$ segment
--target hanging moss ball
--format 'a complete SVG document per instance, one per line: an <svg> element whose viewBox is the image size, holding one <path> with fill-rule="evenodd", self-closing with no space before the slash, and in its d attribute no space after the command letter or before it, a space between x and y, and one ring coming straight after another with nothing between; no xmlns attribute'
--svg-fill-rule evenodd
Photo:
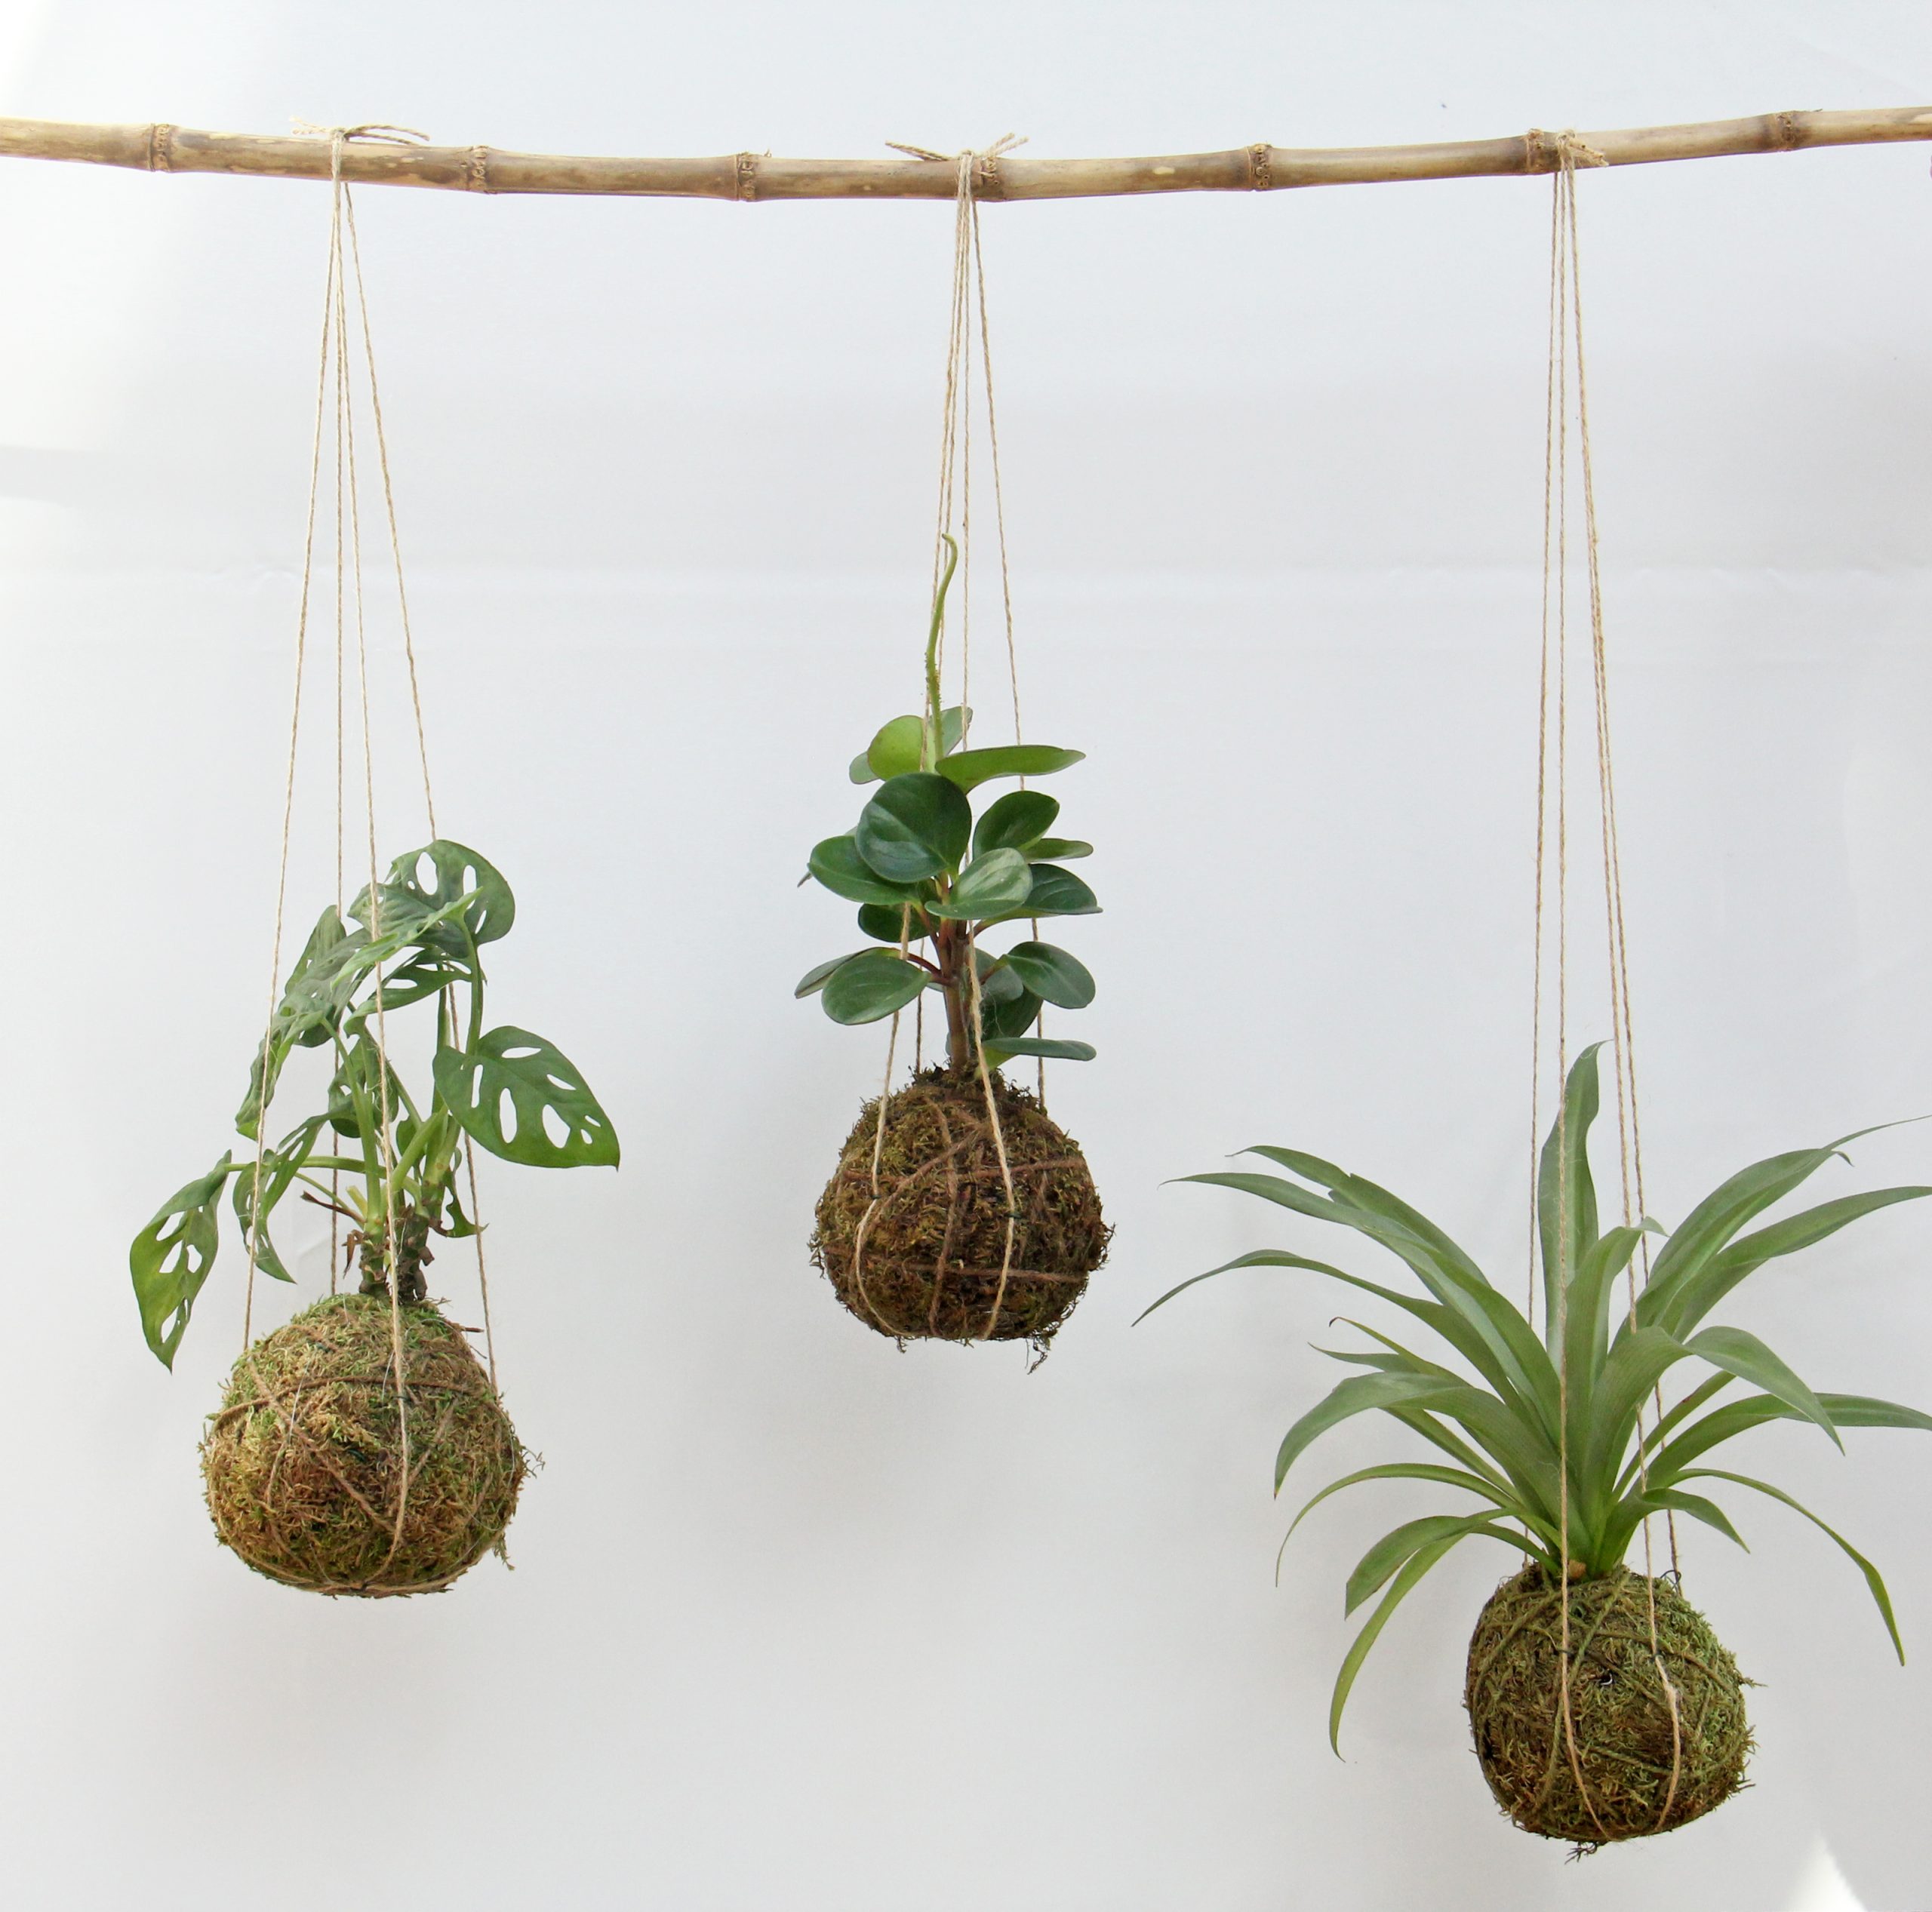
<svg viewBox="0 0 1932 1912"><path fill-rule="evenodd" d="M1608 1575L1572 1582L1567 1600L1571 1666L1567 1731L1562 1701L1562 1603L1557 1582L1534 1563L1501 1585L1482 1610L1470 1645L1466 1696L1476 1753L1493 1794L1504 1812L1522 1830L1586 1848L1669 1831L1703 1816L1739 1791L1752 1743L1737 1666L1706 1620L1665 1578L1649 1580L1621 1566ZM1651 1618L1651 1595L1655 1601L1655 1650Z"/></svg>
<svg viewBox="0 0 1932 1912"><path fill-rule="evenodd" d="M985 1086L978 1076L933 1067L885 1101L883 1147L878 1147L879 1102L867 1103L842 1148L838 1168L817 1204L811 1253L842 1304L869 1328L897 1339L1029 1340L1042 1353L1106 1256L1110 1233L1083 1154L1029 1093L993 1072L991 1079L1014 1198L1011 1254L1007 1256L1008 1200Z"/></svg>
<svg viewBox="0 0 1932 1912"><path fill-rule="evenodd" d="M441 1591L500 1542L527 1471L525 1454L486 1374L460 1329L427 1303L401 1309L407 1415L395 1384L391 1308L386 1297L343 1294L321 1301L256 1343L238 1361L201 1450L207 1498L219 1538L254 1570L287 1585L333 1595L381 1597ZM408 1442L408 1492L402 1493L405 1420Z"/></svg>

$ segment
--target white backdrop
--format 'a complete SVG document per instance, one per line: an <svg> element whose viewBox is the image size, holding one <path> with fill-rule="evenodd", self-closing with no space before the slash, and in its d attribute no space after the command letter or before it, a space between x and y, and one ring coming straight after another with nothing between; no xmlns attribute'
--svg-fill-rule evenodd
<svg viewBox="0 0 1932 1912"><path fill-rule="evenodd" d="M1328 1382L1309 1343L1335 1303L1309 1286L1230 1277L1138 1329L1130 1324L1174 1280L1266 1240L1316 1246L1255 1204L1164 1182L1254 1140L1299 1143L1405 1191L1500 1268L1520 1257L1546 186L1503 181L993 208L986 216L1029 713L1032 734L1085 748L1066 802L1108 913L1069 933L1101 979L1055 1111L1088 1150L1117 1225L1114 1257L1052 1356L921 1348L901 1356L835 1306L805 1260L810 1208L858 1101L877 1080L881 1032L850 1033L789 999L848 928L841 905L793 882L810 841L846 825L847 755L918 693L949 221L944 208L362 196L369 265L445 828L498 861L523 908L494 1006L550 1034L587 1069L623 1136L618 1174L488 1176L511 1405L546 1465L511 1538L451 1596L330 1604L253 1578L211 1542L194 1446L241 1331L229 1246L171 1378L141 1345L125 1246L155 1203L222 1147L260 1022L326 196L303 186L11 163L0 169L0 563L8 748L5 1160L13 1228L0 1374L13 1569L0 1591L0 1874L11 1904L651 1907L679 1912L1696 1907L1700 1912L1927 1904L1926 1450L1916 1436L1753 1435L1755 1458L1877 1555L1919 1657L1901 1671L1854 1573L1795 1517L1741 1508L1753 1553L1689 1539L1689 1585L1760 1687L1755 1788L1703 1825L1577 1866L1494 1813L1466 1740L1460 1654L1477 1606L1506 1563L1472 1548L1392 1627L1358 1689L1338 1762L1326 1745L1326 1699L1346 1638L1341 1581L1360 1549L1426 1499L1401 1487L1336 1504L1297 1537L1276 1590L1275 1440ZM1654 1207L1673 1220L1722 1173L1771 1151L1932 1107L1926 149L1871 149L1586 175L1582 182L1628 875ZM1932 22L1896 5L14 5L0 18L8 112L277 131L291 117L400 121L536 151L860 153L1012 131L1043 155L1489 135L1932 98ZM1909 1206L1771 1274L1734 1310L1824 1385L1928 1400L1930 1215ZM1926 1177L1932 1130L1872 1137L1829 1191ZM319 761L303 801L293 915L324 895ZM415 841L392 699L390 848ZM1327 1444L1331 1474L1398 1443L1365 1423Z"/></svg>

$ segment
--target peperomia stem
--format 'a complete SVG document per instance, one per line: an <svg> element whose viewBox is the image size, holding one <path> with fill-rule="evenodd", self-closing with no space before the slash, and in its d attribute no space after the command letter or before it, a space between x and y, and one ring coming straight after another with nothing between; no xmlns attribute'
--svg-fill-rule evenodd
<svg viewBox="0 0 1932 1912"><path fill-rule="evenodd" d="M925 656L926 705L920 768L928 772L935 770L945 753L938 652L946 596L959 557L956 543L949 534L940 533L947 556L934 601Z"/></svg>

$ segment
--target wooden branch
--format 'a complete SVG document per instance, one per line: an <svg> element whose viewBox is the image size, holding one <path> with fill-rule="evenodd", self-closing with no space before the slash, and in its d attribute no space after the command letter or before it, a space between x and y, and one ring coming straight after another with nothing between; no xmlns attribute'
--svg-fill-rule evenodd
<svg viewBox="0 0 1932 1912"><path fill-rule="evenodd" d="M481 146L444 146L364 138L344 143L341 172L350 182L506 193L639 195L741 200L952 198L957 183L953 161L924 159L811 160L744 153L707 158L577 157L521 153ZM1004 155L974 161L974 191L985 201L1053 199L1192 191L1269 191L1315 186L1550 173L1558 164L1556 136L1534 130L1521 135L1481 141L1326 149L1283 149L1263 143L1220 152L1151 158L1032 159ZM202 172L327 180L331 172L331 143L318 136L254 136L198 131L163 123L114 126L0 118L0 155L82 162L162 172ZM1583 134L1580 140L1611 166L1784 151L1810 147L1932 140L1932 106L1789 112L1737 120Z"/></svg>

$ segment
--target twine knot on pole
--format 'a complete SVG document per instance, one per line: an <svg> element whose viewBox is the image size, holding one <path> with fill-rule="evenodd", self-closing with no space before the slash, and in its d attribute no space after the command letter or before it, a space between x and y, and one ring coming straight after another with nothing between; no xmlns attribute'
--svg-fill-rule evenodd
<svg viewBox="0 0 1932 1912"><path fill-rule="evenodd" d="M1605 154L1589 143L1572 128L1554 133L1534 128L1524 135L1530 171L1549 171L1579 167L1603 167L1610 163Z"/></svg>
<svg viewBox="0 0 1932 1912"><path fill-rule="evenodd" d="M924 162L955 164L958 170L958 195L963 199L1000 197L1001 190L997 161L1007 152L1027 143L1027 137L1008 133L983 149L966 149L950 155L910 143L889 141L884 143L889 148ZM979 192L975 194L974 175L977 168L979 174Z"/></svg>

